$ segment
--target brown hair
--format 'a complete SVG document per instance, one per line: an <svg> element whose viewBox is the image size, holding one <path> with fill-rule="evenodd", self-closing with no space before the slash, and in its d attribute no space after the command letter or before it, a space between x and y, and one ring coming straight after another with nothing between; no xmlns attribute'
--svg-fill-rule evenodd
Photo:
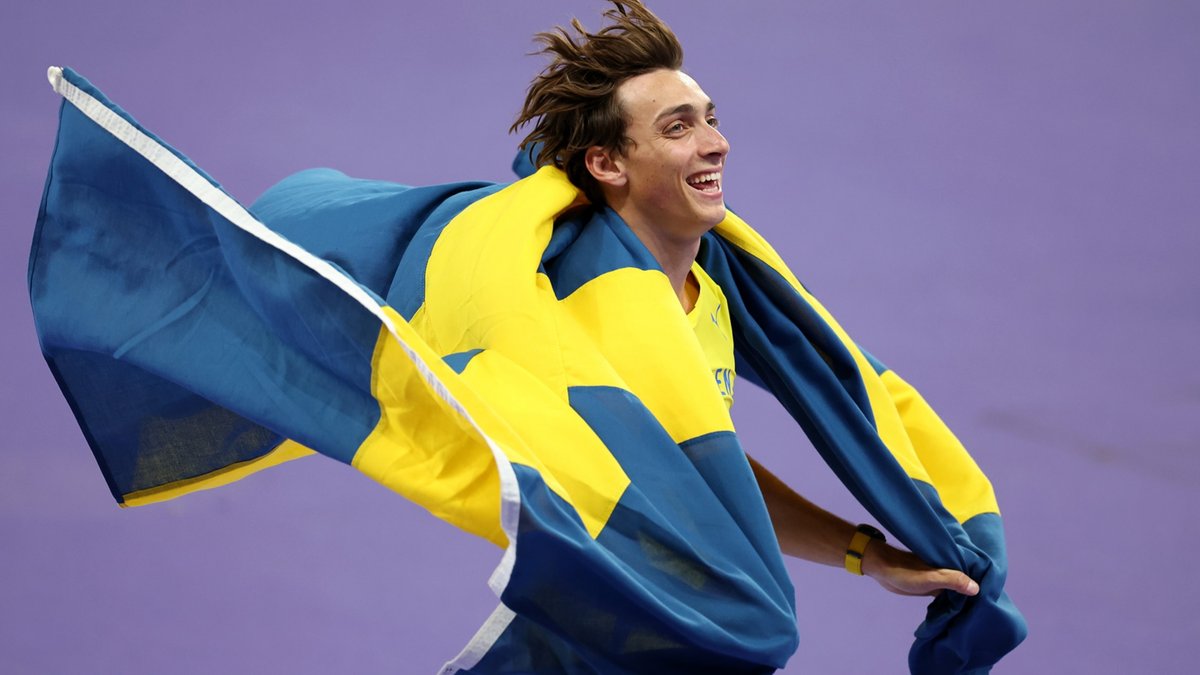
<svg viewBox="0 0 1200 675"><path fill-rule="evenodd" d="M604 203L600 186L585 167L585 152L595 145L622 155L631 141L626 134L628 119L616 96L618 86L631 77L659 69L679 70L682 66L683 57L681 45L672 30L638 0L609 0L616 6L602 15L613 22L594 33L588 33L577 19L572 19L571 26L578 35L577 40L562 25L533 37L545 47L537 53L551 55L552 61L530 84L522 111L509 132L514 132L528 123L535 122L533 128L520 145L522 151L539 142L543 143L534 165L551 164L565 171L570 181L582 190L593 203Z"/></svg>

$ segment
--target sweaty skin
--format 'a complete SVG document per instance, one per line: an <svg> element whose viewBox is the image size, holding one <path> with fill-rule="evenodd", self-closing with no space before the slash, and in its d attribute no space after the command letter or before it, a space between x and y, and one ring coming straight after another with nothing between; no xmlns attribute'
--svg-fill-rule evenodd
<svg viewBox="0 0 1200 675"><path fill-rule="evenodd" d="M713 102L693 79L679 70L660 69L629 78L615 92L627 116L629 145L623 155L595 146L586 152L585 165L601 186L607 203L620 215L660 264L686 312L693 308L699 289L689 272L699 250L700 237L724 219L723 171L730 144L719 131ZM750 462L784 554L840 568L856 526L810 503L750 457ZM978 584L960 571L931 568L913 553L873 540L864 549L861 570L891 592L904 595L936 595L945 588L969 595L978 594Z"/></svg>

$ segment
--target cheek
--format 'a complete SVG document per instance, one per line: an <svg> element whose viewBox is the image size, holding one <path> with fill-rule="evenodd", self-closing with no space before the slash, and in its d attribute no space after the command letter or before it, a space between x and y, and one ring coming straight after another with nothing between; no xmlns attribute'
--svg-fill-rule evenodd
<svg viewBox="0 0 1200 675"><path fill-rule="evenodd" d="M631 181L635 191L650 199L660 198L673 192L677 192L677 181L674 174L668 166L654 164L641 167L641 171L636 174L630 173Z"/></svg>
<svg viewBox="0 0 1200 675"><path fill-rule="evenodd" d="M646 158L628 165L627 170L630 180L631 192L646 203L666 207L676 203L687 194L683 191L688 188L681 177L682 171L679 158L662 154L653 158Z"/></svg>
<svg viewBox="0 0 1200 675"><path fill-rule="evenodd" d="M657 201L665 205L679 202L686 186L678 177L677 173L664 167L655 177L654 184L654 196Z"/></svg>

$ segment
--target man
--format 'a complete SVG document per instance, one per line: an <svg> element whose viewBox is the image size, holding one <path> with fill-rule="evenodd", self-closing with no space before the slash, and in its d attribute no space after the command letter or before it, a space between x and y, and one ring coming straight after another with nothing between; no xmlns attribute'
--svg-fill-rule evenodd
<svg viewBox="0 0 1200 675"><path fill-rule="evenodd" d="M447 521L504 548L490 584L502 603L445 673L766 673L783 666L798 646L794 593L780 552L869 574L893 592L937 595L909 657L914 672L981 673L1022 639L1025 624L1003 591L1006 569L1002 529L991 484L915 391L851 340L759 235L725 208L721 186L728 145L717 129L711 101L685 73L675 36L639 3L623 2L607 14L614 24L575 43L564 31L543 37L556 59L531 88L520 122L538 120L527 142L542 142L540 169L514 184L461 183L418 188L349 178L332 170L303 171L268 190L249 211L70 69L50 69L51 83L66 99L31 256L28 282L42 348L118 503L137 506L220 484L313 451L349 464ZM872 527L855 527L811 505L745 457L729 417L734 369L777 396L853 494L917 556L889 547Z"/></svg>
<svg viewBox="0 0 1200 675"><path fill-rule="evenodd" d="M524 109L512 129L537 121L522 147L542 143L539 160L559 166L596 204L610 207L638 237L662 268L686 313L691 313L703 287L696 277L705 274L695 262L703 236L727 217L721 180L730 145L720 132L713 102L682 69L683 51L671 30L637 0L630 0L605 13L614 23L596 34L589 34L577 20L572 23L580 38L576 42L565 29L539 35L553 61L531 86ZM843 566L856 527L810 503L751 459L753 469L784 553L826 565ZM934 595L944 589L975 596L979 586L960 571L931 568L914 555L874 540L862 552L861 571L892 592L908 595ZM714 363L714 374L724 369Z"/></svg>

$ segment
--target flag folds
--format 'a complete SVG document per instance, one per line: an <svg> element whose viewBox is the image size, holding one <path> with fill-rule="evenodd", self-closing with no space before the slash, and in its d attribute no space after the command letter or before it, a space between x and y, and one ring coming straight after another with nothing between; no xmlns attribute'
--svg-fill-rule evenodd
<svg viewBox="0 0 1200 675"><path fill-rule="evenodd" d="M467 183L421 187L352 179L332 170L310 170L285 179L245 210L191 162L151 134L71 69L51 69L51 81L66 100L31 253L29 287L42 350L119 504L136 506L228 482L273 464L314 452L345 462L459 527L498 544L505 551L490 582L502 604L445 673L772 672L797 648L794 596L762 498L690 323L654 258L613 211L592 207L560 171L546 166L511 184ZM847 487L895 537L932 564L965 571L982 585L976 598L946 592L931 604L909 658L914 673L982 673L1024 638L1024 621L1003 591L1006 563L1000 516L990 484L952 434L910 386L857 346L752 228L732 214L703 240L698 261L727 296L739 375L761 384L781 401Z"/></svg>

